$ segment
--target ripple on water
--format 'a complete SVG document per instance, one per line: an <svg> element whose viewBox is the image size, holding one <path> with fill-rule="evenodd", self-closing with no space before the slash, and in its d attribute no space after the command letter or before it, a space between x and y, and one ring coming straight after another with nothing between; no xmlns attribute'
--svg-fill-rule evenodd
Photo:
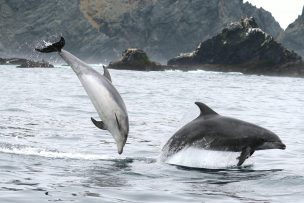
<svg viewBox="0 0 304 203"><path fill-rule="evenodd" d="M69 202L302 202L304 196L303 192L304 162L303 134L304 90L304 79L271 77L248 76L237 73L222 73L199 71L182 72L178 71L145 72L110 70L115 85L125 101L130 116L130 134L122 156L117 155L115 143L110 134L97 128L91 123L90 118L98 116L79 81L70 68L63 66L53 69L38 69L32 70L16 69L12 66L1 66L0 71L0 109L1 113L0 122L0 202L22 203L27 202L52 202L56 201ZM287 146L285 151L272 150L257 152L247 161L245 166L240 168L233 167L239 154L205 154L200 157L201 152L187 153L175 159L181 164L209 168L197 169L166 164L159 161L162 146L177 129L197 116L199 112L193 102L201 101L217 109L218 113L248 121L270 129L279 135ZM98 72L103 69L98 65Z"/></svg>

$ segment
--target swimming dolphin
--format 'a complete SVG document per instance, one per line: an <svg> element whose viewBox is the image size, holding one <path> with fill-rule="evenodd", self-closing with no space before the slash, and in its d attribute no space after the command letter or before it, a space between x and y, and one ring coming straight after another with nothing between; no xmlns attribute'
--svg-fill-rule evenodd
<svg viewBox="0 0 304 203"><path fill-rule="evenodd" d="M250 123L229 117L221 116L206 105L199 102L194 103L199 107L201 112L199 116L176 132L168 141L163 148L163 159L168 158L182 150L191 147L201 149L217 151L222 151L241 152L240 157L239 155L237 165L241 166L247 158L249 158L256 150L277 149L285 149L286 147L277 135L266 129Z"/></svg>
<svg viewBox="0 0 304 203"><path fill-rule="evenodd" d="M96 121L93 117L91 119L95 126L103 130L107 130L111 133L115 140L117 145L118 153L121 154L127 139L129 130L129 123L127 111L126 107L123 100L118 92L111 82L111 77L105 66L104 69L104 75L102 75L92 68L87 64L76 57L67 51L61 49L65 46L65 41L63 37L61 37L60 41L52 44L48 46L41 48L37 48L34 50L44 53L57 52L72 68L78 77L100 117L103 121Z"/></svg>

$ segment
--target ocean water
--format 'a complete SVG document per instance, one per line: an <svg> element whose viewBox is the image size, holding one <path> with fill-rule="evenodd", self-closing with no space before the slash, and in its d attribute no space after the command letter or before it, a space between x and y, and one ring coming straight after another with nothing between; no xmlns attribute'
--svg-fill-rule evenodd
<svg viewBox="0 0 304 203"><path fill-rule="evenodd" d="M248 76L237 73L221 73L198 71L183 72L177 71L153 72L145 72L110 70L113 81L126 103L130 120L130 134L122 156L118 156L113 139L109 133L96 128L91 122L90 117L99 118L78 79L69 67L63 66L52 69L19 69L14 66L0 66L0 203L44 202L169 202L303 202L304 196L304 79L283 77ZM180 162L195 163L199 156L206 158L204 168L198 169L167 164L160 161L161 148L176 130L199 114L198 108L194 104L195 100L204 102L220 114L237 118L263 126L278 134L287 146L287 150L276 150L258 151L240 168L223 165L224 161L234 162L235 156L218 153L213 155L192 151L172 163ZM94 67L102 73L102 66Z"/></svg>

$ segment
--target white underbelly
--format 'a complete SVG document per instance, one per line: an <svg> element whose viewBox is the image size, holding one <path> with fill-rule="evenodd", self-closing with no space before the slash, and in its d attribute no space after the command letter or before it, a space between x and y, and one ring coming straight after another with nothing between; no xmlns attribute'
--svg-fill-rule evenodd
<svg viewBox="0 0 304 203"><path fill-rule="evenodd" d="M240 157L240 152L217 151L216 151L201 149L193 147L188 147L172 155L165 160L166 163L176 165L197 168L207 168L212 169L223 168L227 168L232 167L237 165L238 161L237 157Z"/></svg>
<svg viewBox="0 0 304 203"><path fill-rule="evenodd" d="M83 75L79 78L91 101L93 104L101 119L105 122L112 120L115 118L115 112L117 111L118 107L117 103L114 100L112 96L110 91L98 80L100 79L91 75Z"/></svg>

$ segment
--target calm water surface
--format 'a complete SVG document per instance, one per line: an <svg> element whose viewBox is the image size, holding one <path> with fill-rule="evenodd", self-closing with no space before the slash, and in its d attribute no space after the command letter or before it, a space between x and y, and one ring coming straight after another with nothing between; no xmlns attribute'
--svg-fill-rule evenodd
<svg viewBox="0 0 304 203"><path fill-rule="evenodd" d="M53 69L18 69L13 66L0 66L0 202L16 203L33 202L203 202L303 202L304 196L304 79L255 76L247 76L235 73L217 73L200 71L186 72L171 71L163 72L143 72L110 70L114 84L122 95L128 108L130 123L130 135L122 156L117 155L114 140L108 132L97 129L90 121L90 117L99 118L78 79L69 67L61 67ZM285 151L277 150L257 151L244 168L210 169L192 169L165 164L159 161L162 146L176 130L199 113L198 108L193 104L196 100L207 104L220 114L239 118L265 127L277 133L288 147ZM95 67L102 72L102 67Z"/></svg>

